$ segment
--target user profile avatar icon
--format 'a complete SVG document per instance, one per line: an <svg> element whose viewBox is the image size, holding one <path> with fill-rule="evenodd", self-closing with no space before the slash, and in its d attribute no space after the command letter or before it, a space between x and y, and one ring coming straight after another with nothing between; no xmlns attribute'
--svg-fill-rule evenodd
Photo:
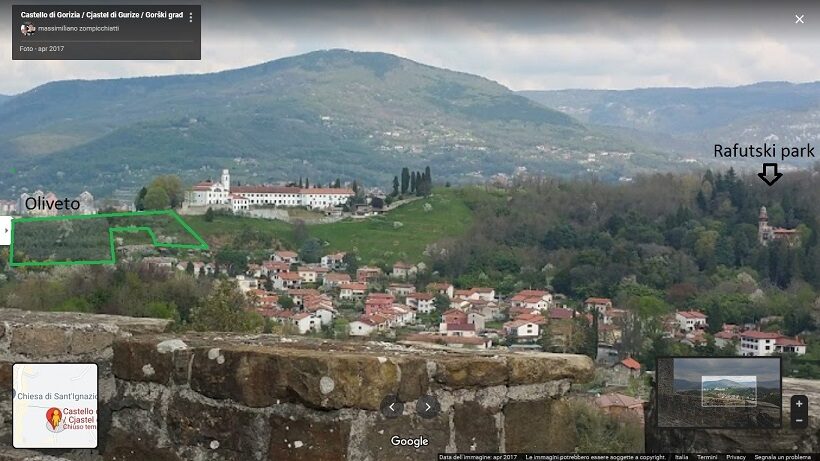
<svg viewBox="0 0 820 461"><path fill-rule="evenodd" d="M22 24L20 29L22 34L25 36L29 36L34 35L36 31L36 27L30 22L25 22L27 23Z"/></svg>

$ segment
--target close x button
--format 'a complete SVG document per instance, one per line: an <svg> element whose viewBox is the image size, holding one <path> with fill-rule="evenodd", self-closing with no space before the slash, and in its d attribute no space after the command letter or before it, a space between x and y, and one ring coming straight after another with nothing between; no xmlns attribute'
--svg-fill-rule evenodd
<svg viewBox="0 0 820 461"><path fill-rule="evenodd" d="M809 407L808 397L805 395L793 395L790 400L791 414L791 427L795 429L803 429L808 427Z"/></svg>

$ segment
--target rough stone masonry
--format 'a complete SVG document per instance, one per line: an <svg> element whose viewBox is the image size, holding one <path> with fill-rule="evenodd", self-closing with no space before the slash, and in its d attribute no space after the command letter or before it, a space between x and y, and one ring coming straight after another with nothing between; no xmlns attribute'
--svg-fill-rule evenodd
<svg viewBox="0 0 820 461"><path fill-rule="evenodd" d="M563 398L572 383L591 380L594 365L588 357L577 355L540 353L456 352L410 348L390 343L325 341L267 335L205 334L172 335L169 321L98 315L26 312L0 309L0 460L233 460L356 461L433 459L438 452L553 452L574 450L576 437ZM10 451L11 437L11 368L14 361L93 361L99 365L100 385L99 446L97 450L72 450L43 453ZM437 396L443 410L433 419L424 419L415 413L415 400L428 393ZM378 411L382 398L393 393L406 403L403 415L388 420ZM423 448L391 446L391 436L425 435L431 443Z"/></svg>

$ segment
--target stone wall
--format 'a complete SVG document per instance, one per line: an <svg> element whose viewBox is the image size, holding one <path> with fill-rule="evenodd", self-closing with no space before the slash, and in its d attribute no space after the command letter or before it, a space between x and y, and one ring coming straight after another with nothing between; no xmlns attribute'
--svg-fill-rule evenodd
<svg viewBox="0 0 820 461"><path fill-rule="evenodd" d="M44 455L0 449L0 460L38 459L175 461L180 460L433 460L438 452L543 452L572 451L575 446L574 424L568 418L564 397L572 383L592 379L592 362L585 356L538 353L455 352L410 348L389 343L324 341L266 335L204 334L171 335L166 321L72 314L42 314L0 309L0 446L11 446L10 374L13 361L93 361L100 365L99 449L95 450L50 451ZM406 404L403 415L387 420L378 409L383 397L394 394ZM415 413L415 401L425 395L435 395L442 411L429 420ZM428 438L430 444L422 448L392 447L392 436Z"/></svg>

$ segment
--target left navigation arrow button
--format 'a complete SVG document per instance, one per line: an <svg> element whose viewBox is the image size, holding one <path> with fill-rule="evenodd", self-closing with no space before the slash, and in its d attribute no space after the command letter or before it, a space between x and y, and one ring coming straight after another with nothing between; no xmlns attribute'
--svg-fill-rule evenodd
<svg viewBox="0 0 820 461"><path fill-rule="evenodd" d="M0 246L7 246L11 245L11 216L0 216L0 229L3 229L0 232Z"/></svg>

